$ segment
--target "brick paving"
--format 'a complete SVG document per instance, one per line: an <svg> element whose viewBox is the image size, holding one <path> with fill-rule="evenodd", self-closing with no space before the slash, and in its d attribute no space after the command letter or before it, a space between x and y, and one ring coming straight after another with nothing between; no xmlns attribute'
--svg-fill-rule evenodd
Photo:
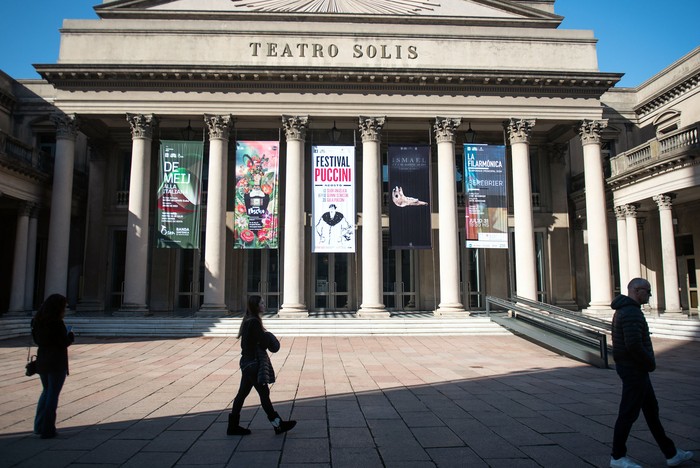
<svg viewBox="0 0 700 468"><path fill-rule="evenodd" d="M70 351L71 371L60 398L57 439L41 440L31 433L35 404L40 392L39 378L23 376L27 338L0 341L0 467L124 466L129 467L393 467L584 467L608 465L612 432L621 386L614 371L595 368L555 354L515 336L470 336L462 337L339 337L281 338L282 350L272 357L279 380L272 388L272 400L281 415L299 420L298 427L285 435L275 436L253 391L241 417L253 435L229 437L225 433L227 417L239 380L239 344L235 338L144 339L79 337ZM700 343L658 339L655 343L659 370L652 375L666 428L679 447L700 452ZM635 425L629 444L629 453L645 466L662 467L666 463L642 420ZM699 466L700 453L687 465Z"/></svg>

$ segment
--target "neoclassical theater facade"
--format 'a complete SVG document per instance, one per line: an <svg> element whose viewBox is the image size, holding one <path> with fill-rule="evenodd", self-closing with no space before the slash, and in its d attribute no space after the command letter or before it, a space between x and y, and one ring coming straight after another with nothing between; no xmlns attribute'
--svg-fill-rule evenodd
<svg viewBox="0 0 700 468"><path fill-rule="evenodd" d="M0 213L2 217L2 312L27 313L51 293L66 293L73 311L122 315L177 314L221 316L242 311L248 294L260 294L281 317L303 317L326 311L354 313L362 317L429 311L442 316L484 311L486 296L520 296L593 313L607 313L612 298L634 275L649 278L654 289L652 308L661 313L698 312L695 245L700 247L698 146L700 50L694 51L637 88L615 88L623 74L598 70L594 31L562 29L554 0L106 0L95 8L97 20L64 20L57 63L34 64L42 80L16 80L0 73ZM163 140L203 141L201 246L192 250L157 246L158 154ZM278 248L234 249L236 142L279 141ZM313 252L312 148L323 146L354 146L354 252ZM505 145L507 177L507 249L466 248L464 144ZM390 248L388 153L390 145L424 145L430 147L430 248Z"/></svg>

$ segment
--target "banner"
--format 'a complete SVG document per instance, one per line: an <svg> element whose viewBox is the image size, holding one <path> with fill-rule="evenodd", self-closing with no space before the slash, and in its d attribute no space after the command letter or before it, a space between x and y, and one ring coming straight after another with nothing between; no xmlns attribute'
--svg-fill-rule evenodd
<svg viewBox="0 0 700 468"><path fill-rule="evenodd" d="M278 218L279 196L278 178L279 166L279 141L236 141L236 172L234 224L234 249L278 249Z"/></svg>
<svg viewBox="0 0 700 468"><path fill-rule="evenodd" d="M466 185L466 248L489 248L508 249L508 217L507 206L505 146L493 146L482 144L464 144L464 150Z"/></svg>
<svg viewBox="0 0 700 468"><path fill-rule="evenodd" d="M355 146L313 146L312 151L312 166L313 196L312 207L313 231L312 252L316 253L325 252L355 252L355 195L354 191L355 153Z"/></svg>
<svg viewBox="0 0 700 468"><path fill-rule="evenodd" d="M156 228L156 248L172 248L195 249L200 248L201 185L203 158L203 143L190 141L161 141L159 163L159 187L157 191Z"/></svg>
<svg viewBox="0 0 700 468"><path fill-rule="evenodd" d="M431 249L431 218L430 195L431 188L430 161L430 146L390 145L388 148L389 184L392 200L389 204L390 230L390 249Z"/></svg>

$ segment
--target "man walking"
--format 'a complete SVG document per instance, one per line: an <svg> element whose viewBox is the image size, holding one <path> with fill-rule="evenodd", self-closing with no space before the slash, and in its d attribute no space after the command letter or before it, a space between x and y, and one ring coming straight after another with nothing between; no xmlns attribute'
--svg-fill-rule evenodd
<svg viewBox="0 0 700 468"><path fill-rule="evenodd" d="M641 305L648 303L651 295L650 283L642 278L634 278L628 285L628 294L617 296L610 305L615 311L612 323L613 355L616 365L616 370L622 381L622 395L614 431L612 453L610 468L642 468L626 455L626 442L633 424L638 417L641 410L653 436L667 460L667 466L677 466L693 458L693 452L676 449L672 440L667 437L660 420L658 403L648 374L656 369L656 363L647 322L641 310Z"/></svg>

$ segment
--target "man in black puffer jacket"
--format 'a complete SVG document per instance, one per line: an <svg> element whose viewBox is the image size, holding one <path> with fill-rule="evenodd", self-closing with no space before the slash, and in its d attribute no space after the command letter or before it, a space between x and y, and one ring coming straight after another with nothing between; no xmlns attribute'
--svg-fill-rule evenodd
<svg viewBox="0 0 700 468"><path fill-rule="evenodd" d="M645 417L648 427L667 460L667 466L677 466L693 457L693 453L676 448L672 440L667 437L659 418L659 406L648 374L656 369L655 358L647 322L641 310L641 305L648 303L651 295L650 283L642 278L635 278L628 284L628 294L617 296L610 305L615 311L612 323L613 355L616 365L616 370L623 383L622 394L618 417L615 424L610 467L629 468L641 467L626 455L626 442L633 424L638 417L641 409Z"/></svg>

